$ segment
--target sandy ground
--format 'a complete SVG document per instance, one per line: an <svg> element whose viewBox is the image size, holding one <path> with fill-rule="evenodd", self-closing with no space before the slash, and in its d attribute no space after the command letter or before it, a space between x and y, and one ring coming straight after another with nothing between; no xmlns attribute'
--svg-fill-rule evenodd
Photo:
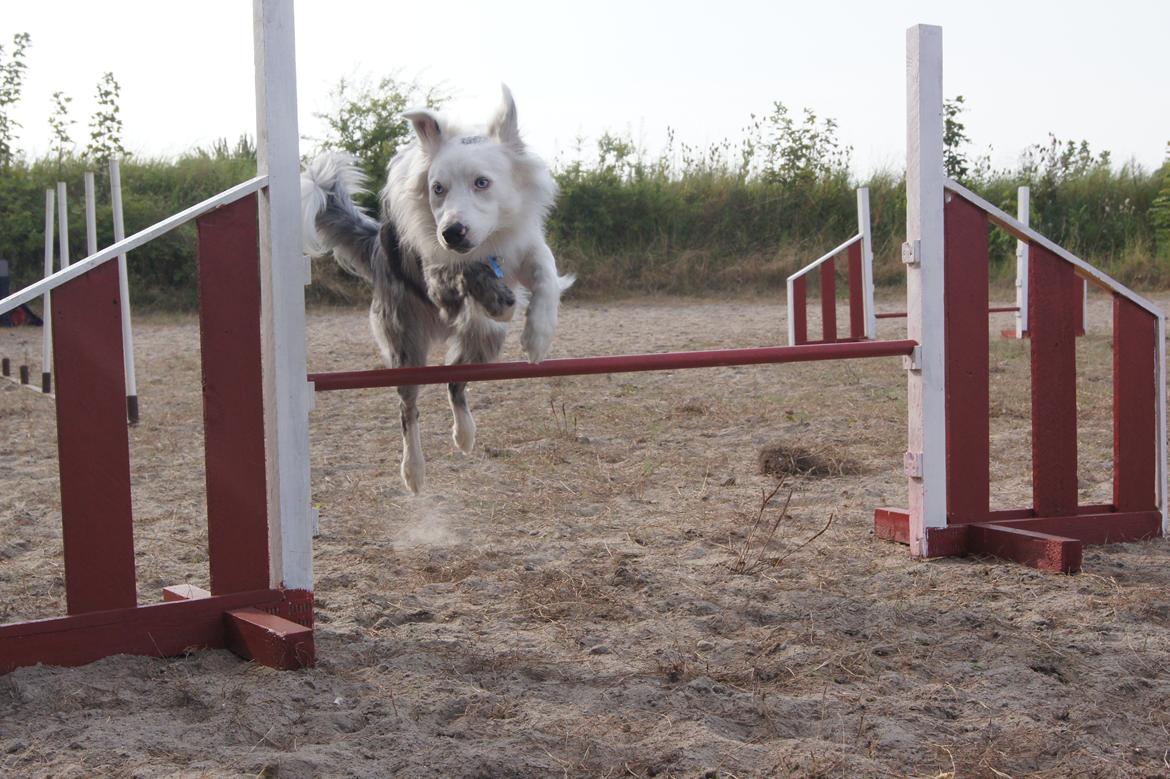
<svg viewBox="0 0 1170 779"><path fill-rule="evenodd" d="M911 560L905 548L872 538L872 508L904 503L905 377L897 359L485 384L472 391L481 444L470 457L453 452L443 390L424 391L423 422L430 481L423 497L410 497L399 482L397 402L392 390L321 394L312 418L313 483L323 531L316 545L319 665L310 671L279 673L213 650L174 660L114 657L81 669L28 668L0 677L0 771L9 776L831 776L1170 776L1170 543L1156 542L1087 549L1084 574L1061 577L984 559ZM138 573L142 601L154 601L166 583L207 584L197 337L193 318L147 317L137 324L143 423L132 431ZM0 621L55 615L64 611L52 404L30 392L0 384ZM566 305L555 352L570 355L775 344L784 339L783 307L767 301L656 301ZM1030 491L1026 344L995 338L992 346L994 505L1026 503ZM1109 500L1110 356L1107 303L1094 299L1090 335L1081 340L1080 473L1084 502ZM377 366L362 310L323 310L310 314L310 363L315 370ZM778 480L760 472L760 454L777 446L805 448L842 476L791 476L761 514L761 498ZM36 362L38 332L0 332L0 353ZM882 335L896 337L900 325L886 321Z"/></svg>

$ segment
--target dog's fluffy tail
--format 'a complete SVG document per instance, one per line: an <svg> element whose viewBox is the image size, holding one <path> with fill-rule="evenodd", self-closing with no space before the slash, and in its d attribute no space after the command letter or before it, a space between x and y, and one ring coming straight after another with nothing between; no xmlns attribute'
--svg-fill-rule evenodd
<svg viewBox="0 0 1170 779"><path fill-rule="evenodd" d="M335 259L343 269L369 282L373 281L371 262L379 243L379 223L359 209L353 202L353 194L363 190L364 178L350 155L339 152L326 152L313 159L301 174L301 195L304 247L308 254L319 256L332 252Z"/></svg>

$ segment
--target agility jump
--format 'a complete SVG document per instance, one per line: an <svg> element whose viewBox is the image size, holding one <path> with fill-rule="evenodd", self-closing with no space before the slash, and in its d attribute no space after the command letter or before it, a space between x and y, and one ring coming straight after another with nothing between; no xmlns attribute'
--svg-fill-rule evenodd
<svg viewBox="0 0 1170 779"><path fill-rule="evenodd" d="M788 309L788 344L837 343L876 339L876 321L880 319L906 319L906 311L876 311L873 278L873 255L868 188L859 188L857 192L859 232L822 256L791 274L786 281ZM1029 279L1028 271L1029 243L1018 239L1016 253L1015 306L989 306L988 313L1014 313L1014 328L1002 330L1002 336L1019 339L1029 337L1028 319ZM819 269L819 293L822 330L820 339L810 340L808 330L808 279ZM849 335L841 336L838 330L837 272L836 263L839 258L846 261L845 277L848 293ZM1076 334L1084 336L1089 286L1081 279L1070 305L1077 307ZM1030 187L1020 186L1017 190L1017 221L1024 227L1029 227Z"/></svg>
<svg viewBox="0 0 1170 779"><path fill-rule="evenodd" d="M54 346L59 364L57 407L68 613L65 617L0 626L0 672L32 663L81 664L112 654L174 655L194 647L229 647L243 656L283 669L313 663L312 509L310 504L308 418L314 391L455 381L491 380L901 355L908 385L907 508L876 510L877 535L907 543L917 558L980 552L1054 571L1078 571L1082 544L1154 538L1167 532L1164 314L1148 302L943 175L942 29L921 25L908 30L907 340L871 341L498 364L307 374L303 285L309 281L300 241L299 167L292 0L254 0L258 119L258 176L74 264L0 302L0 314L53 289ZM123 407L122 334L117 271L109 261L192 219L198 226L209 549L208 587L168 587L161 604L136 604L127 432ZM993 224L1030 245L1034 505L1007 512L989 511L989 459L987 238ZM1074 318L1067 304L1080 277L1112 294L1114 309L1114 498L1109 506L1078 506L1076 485ZM231 320L231 333L209 326Z"/></svg>

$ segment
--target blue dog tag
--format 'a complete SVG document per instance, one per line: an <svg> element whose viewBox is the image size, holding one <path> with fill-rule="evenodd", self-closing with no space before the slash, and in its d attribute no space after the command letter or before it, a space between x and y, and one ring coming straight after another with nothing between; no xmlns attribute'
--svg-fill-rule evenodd
<svg viewBox="0 0 1170 779"><path fill-rule="evenodd" d="M489 256L487 261L494 273L497 279L503 279L504 274L498 263L496 256Z"/></svg>

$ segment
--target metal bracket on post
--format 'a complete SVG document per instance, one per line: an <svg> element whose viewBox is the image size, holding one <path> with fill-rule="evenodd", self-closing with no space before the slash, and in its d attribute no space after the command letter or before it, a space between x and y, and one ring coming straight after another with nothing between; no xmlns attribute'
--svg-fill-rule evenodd
<svg viewBox="0 0 1170 779"><path fill-rule="evenodd" d="M316 398L315 382L307 380L306 385L307 398L306 403L307 410L310 412L314 410L315 406L315 396Z"/></svg>
<svg viewBox="0 0 1170 779"><path fill-rule="evenodd" d="M902 245L902 262L907 265L912 266L919 266L921 263L921 240L915 240L912 242L904 242Z"/></svg>
<svg viewBox="0 0 1170 779"><path fill-rule="evenodd" d="M312 274L312 258L308 255L302 255L303 265L303 282L304 286L309 286L313 283Z"/></svg>
<svg viewBox="0 0 1170 779"><path fill-rule="evenodd" d="M921 363L921 345L915 345L910 354L903 356L903 369L907 371L916 372L921 372L922 368Z"/></svg>
<svg viewBox="0 0 1170 779"><path fill-rule="evenodd" d="M924 476L923 463L923 456L921 452L906 451L904 455L904 468L905 474L908 478L917 479L922 479Z"/></svg>

